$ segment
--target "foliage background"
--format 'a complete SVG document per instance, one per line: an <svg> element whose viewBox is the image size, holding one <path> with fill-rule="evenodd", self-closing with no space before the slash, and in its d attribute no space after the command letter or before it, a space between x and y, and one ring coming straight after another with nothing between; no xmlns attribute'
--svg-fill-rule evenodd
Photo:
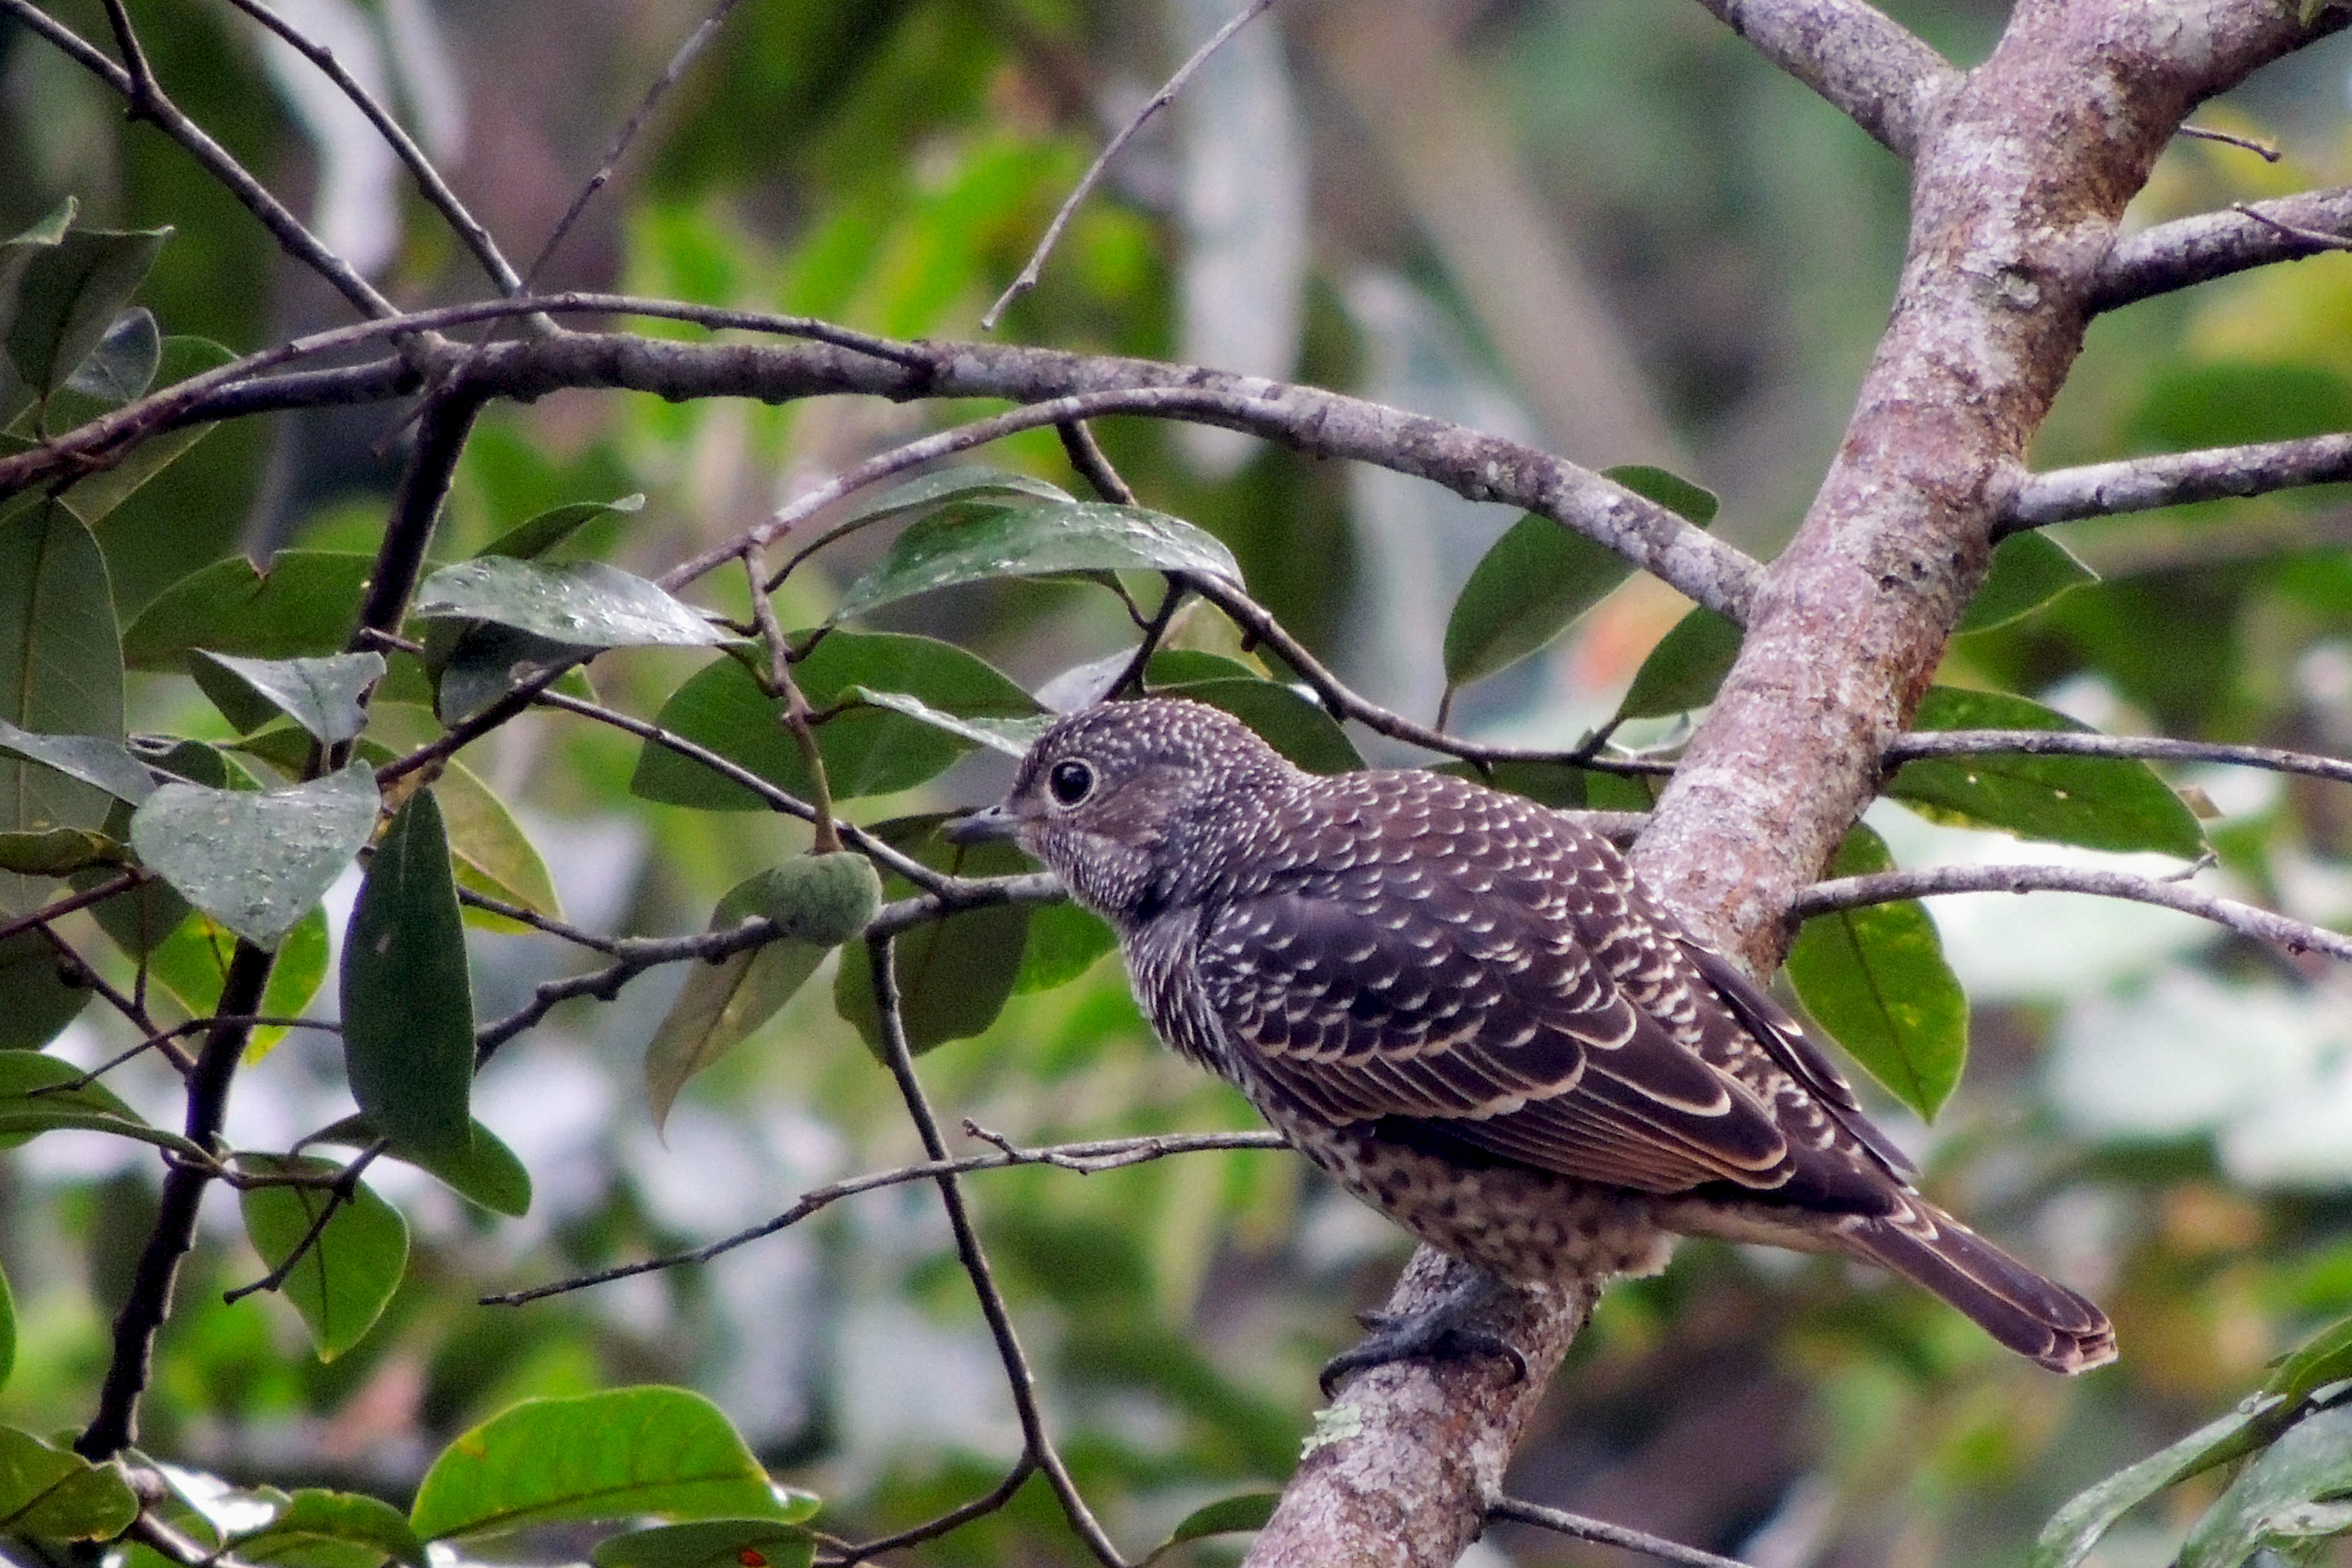
<svg viewBox="0 0 2352 1568"><path fill-rule="evenodd" d="M1703 15L1627 0L1302 0L1255 29L1121 163L1003 329L1010 340L1192 359L1311 381L1535 440L1588 463L1661 462L1720 491L1725 537L1764 554L1794 525L1839 432L1901 258L1904 183L1895 161ZM1835 1265L1694 1243L1664 1279L1615 1289L1559 1379L1512 1489L1778 1567L2009 1561L2065 1496L2224 1408L2315 1326L2352 1310L2352 1042L2343 977L2137 906L1983 895L1935 908L1975 1011L1969 1074L1931 1130L1880 1101L1951 1205L2103 1300L2118 1321L2124 1364L2071 1386L2013 1362L1931 1300ZM507 1051L478 1086L476 1112L521 1154L540 1195L528 1219L494 1222L404 1167L375 1171L416 1236L409 1279L365 1341L321 1364L281 1301L219 1298L261 1272L227 1202L215 1202L161 1347L144 1446L228 1477L404 1495L446 1438L520 1396L665 1380L705 1389L844 1534L912 1522L988 1486L1019 1442L994 1356L923 1188L872 1194L719 1261L513 1310L475 1297L701 1241L775 1213L807 1185L919 1156L890 1083L815 984L652 1130L637 1062L676 977L652 976L605 1006L574 1005ZM540 280L816 315L893 336L970 336L1105 132L1221 14L1200 0L750 0ZM1236 1152L1088 1177L1034 1169L978 1177L971 1191L1080 1481L1122 1540L1151 1541L1198 1503L1285 1478L1315 1404L1313 1373L1403 1258L1404 1242L1284 1155ZM2352 573L2341 494L2319 489L2057 530L2105 580L1956 647L1941 679L2032 694L2104 727L2339 751L2352 742ZM1129 421L1102 437L1147 502L1205 524L1234 546L1258 596L1374 698L1426 718L1452 593L1511 517L1417 485ZM528 256L698 12L664 0L308 0L289 18L349 33L489 226ZM650 574L941 412L847 400L776 407L571 393L491 412L467 453L437 553L453 559L551 504L646 494L592 542ZM2352 263L2337 256L2262 271L2105 316L2035 455L2042 466L2352 426ZM54 53L0 21L0 233L76 195L89 223L177 229L142 296L165 327L246 349L343 316L227 198ZM629 794L634 742L541 713L504 728L467 760L522 816L578 925L658 934L698 931L719 892L803 841L780 819L656 806ZM188 5L142 18L156 68L190 111L407 304L469 293L462 256L376 154L234 16ZM231 549L373 545L398 462L396 413L296 414L224 428L100 528L120 616ZM0 1422L44 1432L86 1420L111 1310L154 1205L154 1161L98 1136L52 1134L0 1163L0 1265L16 1289L20 1346ZM1245 1106L1153 1045L1109 960L924 1059L940 1105L1024 1141L1252 1125ZM2179 142L2138 205L2149 220L2352 178L2341 46L2289 59L2201 120L2279 139L2279 164L2215 142ZM2197 772L2228 879L2273 906L2328 926L2352 920L2352 819L2330 785ZM1568 744L1604 717L1683 603L1637 580L1541 658L1465 695L1456 718L1486 737ZM1122 645L1117 605L1070 585L1012 584L913 600L879 619L972 647L1028 686ZM345 1111L339 1055L296 1033L238 1086L231 1141L274 1148ZM1040 1486L1006 1514L914 1555L959 1563L1076 1560ZM547 938L475 933L477 1005L492 1017L572 960ZM1872 815L1905 864L2069 853L1932 825L1883 804ZM598 664L603 700L649 715L698 660L647 651ZM185 679L134 676L131 727L227 734ZM983 760L851 814L864 820L991 799L1004 770ZM1998 6L1890 7L1963 64L1990 44ZM813 625L870 552L856 546L797 582L786 625ZM2163 1561L2195 1489L2106 1544L2106 1562ZM1605 1553L1506 1527L1476 1551L1532 1564ZM121 1091L170 1121L177 1083L133 1064ZM61 1048L89 1063L119 1046L93 1009ZM992 457L1066 479L1044 432ZM102 37L96 4L48 8Z"/></svg>

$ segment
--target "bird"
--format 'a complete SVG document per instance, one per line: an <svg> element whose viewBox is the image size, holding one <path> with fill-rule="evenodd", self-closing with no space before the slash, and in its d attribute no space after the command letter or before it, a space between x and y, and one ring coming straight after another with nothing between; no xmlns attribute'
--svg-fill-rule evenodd
<svg viewBox="0 0 2352 1568"><path fill-rule="evenodd" d="M1793 1017L1726 956L1695 938L1645 889L1615 846L1565 814L1469 780L1423 769L1305 773L1229 713L1188 699L1144 698L1097 704L1058 719L1032 743L1003 801L956 821L955 840L1013 839L1116 931L1134 994L1165 1044L1237 1086L1276 1131L1345 1188L1427 1243L1475 1267L1464 1288L1413 1320L1367 1315L1372 1336L1326 1367L1325 1390L1350 1371L1417 1354L1487 1351L1525 1361L1466 1321L1499 1287L1657 1272L1676 1236L1701 1235L1862 1258L1916 1282L1974 1321L1999 1342L2058 1373L2077 1373L2115 1359L2115 1332L2101 1309L1988 1242L1919 1193L1912 1163L1865 1116L1852 1087Z"/></svg>

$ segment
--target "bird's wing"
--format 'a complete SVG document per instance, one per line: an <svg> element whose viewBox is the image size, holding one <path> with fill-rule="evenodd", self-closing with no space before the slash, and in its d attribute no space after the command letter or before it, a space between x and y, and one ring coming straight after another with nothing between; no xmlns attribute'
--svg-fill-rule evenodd
<svg viewBox="0 0 2352 1568"><path fill-rule="evenodd" d="M1239 1067L1304 1113L1339 1123L1418 1121L1487 1155L1588 1180L1663 1194L1725 1179L1753 1189L1777 1187L1791 1174L1791 1150L1762 1100L1730 1073L1709 1064L1623 994L1563 913L1528 902L1491 879L1449 877L1442 861L1358 866L1343 876L1309 879L1223 905L1205 918L1193 954L1195 974Z"/></svg>

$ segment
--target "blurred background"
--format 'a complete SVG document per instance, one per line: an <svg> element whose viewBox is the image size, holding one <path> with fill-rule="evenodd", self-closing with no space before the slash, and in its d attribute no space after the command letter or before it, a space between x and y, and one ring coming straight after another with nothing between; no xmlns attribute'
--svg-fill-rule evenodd
<svg viewBox="0 0 2352 1568"><path fill-rule="evenodd" d="M1004 341L1171 358L1332 386L1525 439L1589 465L1660 464L1719 492L1723 536L1769 556L1802 515L1887 312L1906 220L1898 162L1698 9L1640 0L1289 0L1242 34L1130 147L999 331ZM2071 1492L2227 1408L2310 1329L2352 1310L2352 1018L2347 978L2141 906L1992 895L1934 908L1976 1013L1969 1073L1932 1129L1876 1102L1951 1205L2111 1307L2124 1363L2071 1384L2017 1362L1927 1297L1830 1261L1692 1243L1664 1277L1614 1289L1559 1376L1510 1489L1777 1568L2008 1563ZM927 1189L869 1194L719 1261L510 1310L474 1298L703 1241L774 1214L809 1185L919 1156L891 1086L816 985L685 1097L660 1141L644 1108L638 1058L677 976L567 1008L501 1054L476 1102L536 1179L533 1214L495 1225L404 1166L375 1169L418 1237L409 1281L365 1342L322 1366L279 1301L219 1300L262 1271L219 1197L163 1342L145 1446L229 1477L404 1493L446 1436L520 1396L665 1379L708 1390L845 1535L906 1525L986 1489L1019 1448L1001 1373ZM970 337L1099 143L1225 16L1230 0L744 0L536 281L813 315L894 336ZM1140 1546L1202 1501L1283 1480L1316 1406L1314 1372L1390 1283L1406 1243L1284 1154L1236 1152L1088 1177L1035 1169L977 1176L971 1189L1078 1477L1120 1540ZM1959 640L1941 679L2030 694L2103 728L2342 751L2352 740L2352 510L2320 490L2058 530L2102 579L2014 625ZM532 257L643 91L705 13L677 0L284 0L277 6L389 100L516 258ZM1237 551L1256 595L1370 697L1428 720L1454 593L1514 516L1388 473L1311 462L1235 436L1119 420L1099 433L1144 502L1210 526ZM572 393L491 412L467 454L446 530L456 554L551 504L646 493L644 511L595 525L612 558L654 571L954 410L849 398L781 408ZM2105 317L2034 454L2041 466L2352 427L2352 260L2326 256ZM0 234L76 195L89 223L177 229L143 296L170 331L249 350L347 317L233 202L55 51L0 21ZM310 68L222 5L135 5L158 73L180 102L404 305L478 297L487 288L365 126ZM533 717L468 755L522 816L576 924L620 932L699 930L717 893L801 841L787 824L656 805L629 795L633 743ZM400 461L398 408L289 415L221 430L102 526L122 616L230 548L368 547ZM1024 1141L1252 1125L1245 1105L1154 1046L1109 959L924 1059L940 1109ZM24 1345L0 1421L47 1431L87 1418L108 1320L154 1203L154 1161L98 1136L52 1134L0 1166L0 1258L19 1295ZM2277 142L2281 160L2184 139L2133 209L2139 223L2352 178L2352 47L2338 42L2275 66L2200 121ZM2331 785L2198 769L2225 888L2326 925L2352 919L2352 808ZM1462 695L1456 725L1487 738L1569 745L1606 715L1684 601L1637 580L1543 655ZM883 624L974 647L1031 688L1132 636L1105 596L1036 584L959 591L894 607ZM294 1037L240 1083L232 1140L276 1148L347 1110L333 1050ZM1039 1486L1008 1511L908 1558L965 1564L1079 1561ZM1904 863L2099 858L1936 825L1882 802L1871 816ZM574 960L547 939L478 933L476 990L487 1018ZM2004 8L1966 2L1888 7L1963 65L1990 48ZM605 700L649 715L690 666L655 653L597 667ZM2166 1561L2196 1486L2101 1547L2114 1568ZM1606 1551L1503 1527L1473 1551L1480 1565L1599 1561ZM860 816L979 804L1003 779L982 761ZM795 576L786 625L815 623L871 548ZM142 677L133 723L204 724L187 682ZM1067 482L1050 432L991 455ZM86 1019L65 1049L94 1062L114 1043ZM97 0L46 7L102 39ZM168 1109L172 1081L123 1077L124 1092Z"/></svg>

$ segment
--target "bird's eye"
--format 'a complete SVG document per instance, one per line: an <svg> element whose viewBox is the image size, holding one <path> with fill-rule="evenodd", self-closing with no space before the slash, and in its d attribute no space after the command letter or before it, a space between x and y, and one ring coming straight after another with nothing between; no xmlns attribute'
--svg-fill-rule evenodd
<svg viewBox="0 0 2352 1568"><path fill-rule="evenodd" d="M1094 769L1084 762L1070 760L1056 763L1049 772L1047 784L1054 800L1064 807L1074 807L1083 802L1094 789L1097 780Z"/></svg>

